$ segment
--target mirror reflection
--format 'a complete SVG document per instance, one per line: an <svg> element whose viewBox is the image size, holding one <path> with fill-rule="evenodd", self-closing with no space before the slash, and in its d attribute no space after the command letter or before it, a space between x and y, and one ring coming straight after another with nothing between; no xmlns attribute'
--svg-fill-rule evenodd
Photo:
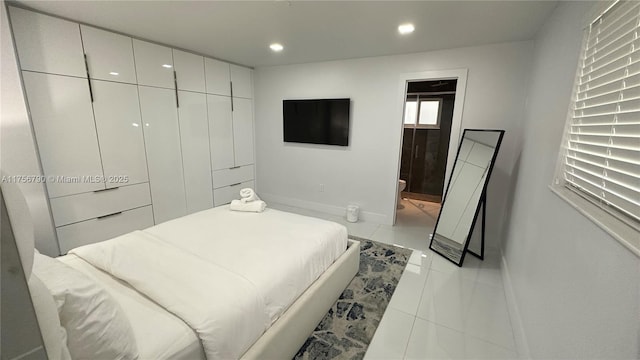
<svg viewBox="0 0 640 360"><path fill-rule="evenodd" d="M500 144L504 130L468 130L464 132L439 216L436 225L431 245L432 249L456 263L461 265L483 196L494 159Z"/></svg>

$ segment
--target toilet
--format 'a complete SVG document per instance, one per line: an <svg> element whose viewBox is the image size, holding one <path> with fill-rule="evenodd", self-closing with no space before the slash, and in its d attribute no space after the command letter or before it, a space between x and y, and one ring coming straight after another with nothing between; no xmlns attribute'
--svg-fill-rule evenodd
<svg viewBox="0 0 640 360"><path fill-rule="evenodd" d="M404 180L399 179L398 194L397 208L402 208L404 207L401 205L401 193L406 187L406 181Z"/></svg>

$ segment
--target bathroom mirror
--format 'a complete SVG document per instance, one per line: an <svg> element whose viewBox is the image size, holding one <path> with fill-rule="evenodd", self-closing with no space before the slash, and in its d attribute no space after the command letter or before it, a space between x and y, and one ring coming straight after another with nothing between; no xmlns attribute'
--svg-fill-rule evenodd
<svg viewBox="0 0 640 360"><path fill-rule="evenodd" d="M465 129L458 150L452 171L432 237L429 248L438 253L459 266L463 263L480 209L483 205L482 237L481 253L475 255L482 258L484 242L484 217L486 210L486 189L505 130L493 130Z"/></svg>

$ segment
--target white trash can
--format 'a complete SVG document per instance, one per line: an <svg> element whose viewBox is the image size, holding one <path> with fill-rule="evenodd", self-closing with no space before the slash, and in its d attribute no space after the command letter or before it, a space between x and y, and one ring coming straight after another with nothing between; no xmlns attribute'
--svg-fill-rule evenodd
<svg viewBox="0 0 640 360"><path fill-rule="evenodd" d="M354 223L358 221L359 209L360 208L356 205L351 205L347 206L347 214L346 218L348 222L350 222Z"/></svg>

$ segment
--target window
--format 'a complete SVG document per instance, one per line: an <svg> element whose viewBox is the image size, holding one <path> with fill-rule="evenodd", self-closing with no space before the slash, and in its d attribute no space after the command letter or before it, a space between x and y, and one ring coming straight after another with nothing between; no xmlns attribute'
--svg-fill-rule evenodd
<svg viewBox="0 0 640 360"><path fill-rule="evenodd" d="M417 109L417 101L413 100L414 101L407 100L405 106L404 124L407 125L415 125L416 121Z"/></svg>
<svg viewBox="0 0 640 360"><path fill-rule="evenodd" d="M409 95L406 101L405 106L404 122L405 126L411 128L415 127L420 128L431 128L438 129L440 124L441 108L442 99L438 98L430 98L428 99L420 98L420 95Z"/></svg>
<svg viewBox="0 0 640 360"><path fill-rule="evenodd" d="M420 115L418 121L418 125L426 125L437 126L439 123L439 117L440 101L436 100L421 100L420 103Z"/></svg>
<svg viewBox="0 0 640 360"><path fill-rule="evenodd" d="M585 37L575 82L574 91L556 174L555 185L567 188L636 229L640 229L640 2L630 1L619 1L610 7L585 30Z"/></svg>

